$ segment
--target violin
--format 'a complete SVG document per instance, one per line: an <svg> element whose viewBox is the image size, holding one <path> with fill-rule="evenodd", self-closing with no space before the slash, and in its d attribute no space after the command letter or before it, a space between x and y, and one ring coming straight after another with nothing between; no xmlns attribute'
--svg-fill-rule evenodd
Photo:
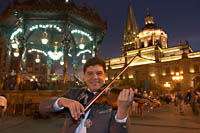
<svg viewBox="0 0 200 133"><path fill-rule="evenodd" d="M112 88L111 91L105 93L100 96L95 102L97 104L106 103L114 109L117 109L117 101L119 94L121 91L121 89L119 88ZM152 100L147 97L145 97L139 94L135 93L134 92L134 97L133 101L137 102L138 103L149 103L151 105L153 102L153 100Z"/></svg>

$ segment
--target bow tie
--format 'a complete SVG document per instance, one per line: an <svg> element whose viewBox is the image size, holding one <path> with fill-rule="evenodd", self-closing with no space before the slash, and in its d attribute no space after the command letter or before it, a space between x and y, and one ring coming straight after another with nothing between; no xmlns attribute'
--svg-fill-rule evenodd
<svg viewBox="0 0 200 133"><path fill-rule="evenodd" d="M80 99L80 103L84 106L94 97L94 93L87 90L82 94L82 95Z"/></svg>

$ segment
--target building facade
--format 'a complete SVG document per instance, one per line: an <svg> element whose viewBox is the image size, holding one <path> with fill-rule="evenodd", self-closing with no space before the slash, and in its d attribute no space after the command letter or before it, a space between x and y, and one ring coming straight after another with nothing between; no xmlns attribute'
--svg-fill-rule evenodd
<svg viewBox="0 0 200 133"><path fill-rule="evenodd" d="M133 79L136 87L138 87L149 90L154 85L158 85L162 88L169 90L171 90L176 87L182 89L186 89L190 87L195 87L195 80L200 74L200 52L195 52L194 53L187 40L183 43L180 42L177 46L168 47L168 37L164 30L155 24L153 17L148 12L145 18L145 23L144 27L139 31L131 6L129 6L128 12L128 16L127 21L124 32L124 42L122 48L122 57L107 59L106 61L107 71L107 75L106 80L112 80L129 62L132 58L136 56L134 60L130 65L130 66L118 79L118 81L129 78L129 79Z"/></svg>

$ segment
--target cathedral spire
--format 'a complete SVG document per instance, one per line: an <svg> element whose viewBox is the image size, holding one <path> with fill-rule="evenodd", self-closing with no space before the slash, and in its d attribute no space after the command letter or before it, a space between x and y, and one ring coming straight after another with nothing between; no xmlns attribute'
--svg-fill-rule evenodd
<svg viewBox="0 0 200 133"><path fill-rule="evenodd" d="M138 26L136 22L136 21L131 5L129 5L128 8L128 15L126 23L124 30L124 42L122 47L122 51L125 56L126 51L132 50L137 48L135 40L139 31Z"/></svg>
<svg viewBox="0 0 200 133"><path fill-rule="evenodd" d="M138 33L138 28L134 14L132 8L130 4L128 7L128 15L126 24L125 29L125 34L132 33L136 33L134 34Z"/></svg>

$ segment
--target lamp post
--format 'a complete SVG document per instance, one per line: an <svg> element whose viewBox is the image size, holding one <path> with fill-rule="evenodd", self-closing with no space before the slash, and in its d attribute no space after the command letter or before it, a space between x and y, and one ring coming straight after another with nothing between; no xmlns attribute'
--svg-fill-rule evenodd
<svg viewBox="0 0 200 133"><path fill-rule="evenodd" d="M68 78L67 79L68 72L67 74L68 62L68 53L70 46L69 46L71 42L71 38L69 33L67 34L65 34L64 37L62 44L63 42L63 44L64 60L62 57L62 59L64 62L64 67L63 82L63 89L67 88L66 87L67 82Z"/></svg>
<svg viewBox="0 0 200 133"><path fill-rule="evenodd" d="M171 86L172 85L168 82L165 82L164 87L169 89Z"/></svg>
<svg viewBox="0 0 200 133"><path fill-rule="evenodd" d="M15 87L16 90L18 90L20 86L19 86L21 82L22 67L22 54L24 53L24 49L25 39L23 34L20 34L19 39L20 43L19 41L19 58L18 56L19 59L17 73L17 81Z"/></svg>
<svg viewBox="0 0 200 133"><path fill-rule="evenodd" d="M178 72L176 72L174 76L173 75L172 80L176 81L180 81L183 80L183 76Z"/></svg>

